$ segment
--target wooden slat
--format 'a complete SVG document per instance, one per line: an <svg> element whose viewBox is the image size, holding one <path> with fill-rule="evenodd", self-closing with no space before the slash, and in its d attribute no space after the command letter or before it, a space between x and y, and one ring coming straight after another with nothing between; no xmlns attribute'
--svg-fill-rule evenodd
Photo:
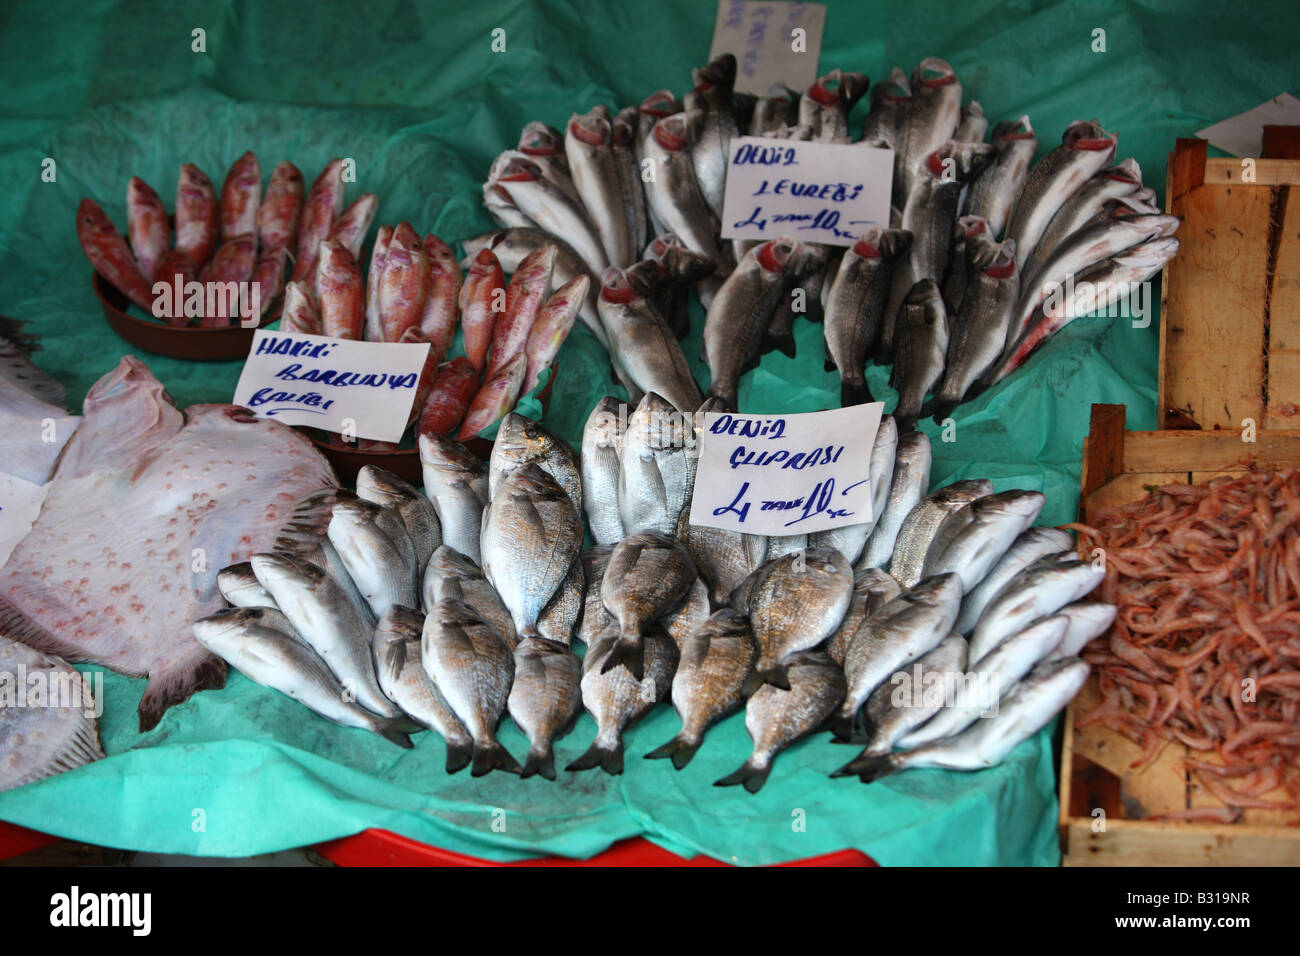
<svg viewBox="0 0 1300 956"><path fill-rule="evenodd" d="M1249 185L1264 187L1287 184L1300 186L1300 160L1274 159L1257 159L1254 163L1255 182ZM1242 179L1243 167L1241 159L1228 157L1206 159L1204 174L1204 182L1208 185L1246 185Z"/></svg>
<svg viewBox="0 0 1300 956"><path fill-rule="evenodd" d="M1267 388L1267 407L1262 425L1267 428L1300 429L1300 189L1287 189L1279 191L1276 213L1280 218L1280 227L1275 232L1277 244L1269 306L1269 344Z"/></svg>
<svg viewBox="0 0 1300 956"><path fill-rule="evenodd" d="M1122 469L1126 407L1122 405L1097 403L1091 406L1089 431L1084 442L1082 469L1082 494L1086 496L1120 474Z"/></svg>
<svg viewBox="0 0 1300 956"><path fill-rule="evenodd" d="M1067 832L1069 851L1062 863L1071 866L1186 866L1211 865L1234 866L1300 866L1300 837L1295 828L1194 824L1175 822L1111 821L1102 833L1093 833L1090 819L1071 819Z"/></svg>
<svg viewBox="0 0 1300 956"><path fill-rule="evenodd" d="M1188 471L1234 472L1253 467L1268 470L1276 470L1300 465L1300 433L1286 430L1263 430L1256 432L1256 442L1243 442L1239 430L1207 431L1178 431L1126 432L1123 453L1123 474L1151 473L1176 467Z"/></svg>
<svg viewBox="0 0 1300 956"><path fill-rule="evenodd" d="M1164 274L1168 285L1164 355L1160 373L1164 381L1164 405L1185 411L1204 428L1239 427L1243 419L1251 418L1262 428L1268 248L1272 190L1249 186L1213 186L1208 183L1172 201L1172 211L1185 219L1177 234L1182 246Z"/></svg>
<svg viewBox="0 0 1300 956"><path fill-rule="evenodd" d="M1172 176L1169 193L1174 199L1178 199L1202 185L1205 180L1208 141L1197 138L1177 138L1171 162Z"/></svg>
<svg viewBox="0 0 1300 956"><path fill-rule="evenodd" d="M1270 158L1300 160L1300 126L1290 125L1267 125L1263 126L1261 156Z"/></svg>

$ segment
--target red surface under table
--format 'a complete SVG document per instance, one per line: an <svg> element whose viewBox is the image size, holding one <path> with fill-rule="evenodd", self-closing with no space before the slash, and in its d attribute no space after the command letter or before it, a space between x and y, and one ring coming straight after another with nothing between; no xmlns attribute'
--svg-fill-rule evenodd
<svg viewBox="0 0 1300 956"><path fill-rule="evenodd" d="M623 840L589 860L572 860L560 858L540 858L502 864L429 846L385 830L369 829L361 833L316 845L317 852L341 866L635 866L639 867L668 866L714 867L730 865L704 856L682 858L641 838ZM60 838L0 821L0 860L15 857L55 842ZM847 849L825 855L778 864L784 866L831 866L838 867L877 866L874 860L858 851Z"/></svg>

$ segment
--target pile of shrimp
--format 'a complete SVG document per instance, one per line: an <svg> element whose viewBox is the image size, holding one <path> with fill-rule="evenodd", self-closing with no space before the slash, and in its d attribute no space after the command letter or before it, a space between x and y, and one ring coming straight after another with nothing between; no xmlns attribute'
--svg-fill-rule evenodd
<svg viewBox="0 0 1300 956"><path fill-rule="evenodd" d="M1099 722L1143 747L1134 768L1152 760L1168 740L1178 740L1192 750L1185 767L1224 807L1293 810L1300 805L1300 469L1275 473L1252 472L1238 478L1215 478L1202 485L1164 485L1142 500L1095 515L1095 527L1073 523L1087 549L1102 548L1107 571L1100 598L1120 607L1113 629L1090 644L1082 655L1098 673L1102 702L1075 722L1078 727ZM1281 786L1290 799L1280 801L1263 797Z"/></svg>

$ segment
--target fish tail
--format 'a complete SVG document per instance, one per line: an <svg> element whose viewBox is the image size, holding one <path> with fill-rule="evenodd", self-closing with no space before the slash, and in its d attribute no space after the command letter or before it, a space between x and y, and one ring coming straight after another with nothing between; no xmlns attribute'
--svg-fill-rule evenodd
<svg viewBox="0 0 1300 956"><path fill-rule="evenodd" d="M611 746L605 745L598 739L585 753L567 766L565 771L572 772L586 770L594 768L598 766L606 772L612 775L621 775L624 769L623 746L621 739Z"/></svg>
<svg viewBox="0 0 1300 956"><path fill-rule="evenodd" d="M787 672L784 665L779 663L770 668L760 670L758 673L761 683L769 683L783 690L790 690L790 686Z"/></svg>
<svg viewBox="0 0 1300 956"><path fill-rule="evenodd" d="M197 651L171 663L165 668L150 671L148 683L138 706L139 732L147 732L156 726L167 709L186 700L197 691L205 689L219 689L224 687L226 676L226 663L197 644Z"/></svg>
<svg viewBox="0 0 1300 956"><path fill-rule="evenodd" d="M504 749L499 742L492 738L482 744L475 743L473 751L471 775L475 777L483 776L494 769L499 769L510 773L521 774L521 768L511 755Z"/></svg>
<svg viewBox="0 0 1300 956"><path fill-rule="evenodd" d="M639 635L624 633L612 647L601 669L601 673L608 673L620 664L624 665L637 681L641 681L644 676L644 645Z"/></svg>
<svg viewBox="0 0 1300 956"><path fill-rule="evenodd" d="M927 402L922 408L920 414L920 418L931 417L936 424L941 424L961 402L960 398L955 399L940 393Z"/></svg>
<svg viewBox="0 0 1300 956"><path fill-rule="evenodd" d="M453 741L447 740L446 746L445 773L450 774L458 773L471 763L473 755L473 744L468 741Z"/></svg>
<svg viewBox="0 0 1300 956"><path fill-rule="evenodd" d="M787 330L777 333L766 333L763 345L764 351L778 350L783 354L792 358L796 356L796 347L794 335L792 330Z"/></svg>
<svg viewBox="0 0 1300 956"><path fill-rule="evenodd" d="M857 714L856 709L846 712L842 708L831 720L831 731L841 741L852 741Z"/></svg>
<svg viewBox="0 0 1300 956"><path fill-rule="evenodd" d="M683 735L679 734L665 744L645 755L647 759L671 758L675 768L681 770L688 764L698 750L701 742L688 740Z"/></svg>
<svg viewBox="0 0 1300 956"><path fill-rule="evenodd" d="M739 769L715 782L715 786L732 786L740 784L750 793L756 793L766 782L771 770L771 761L759 766L752 755Z"/></svg>
<svg viewBox="0 0 1300 956"><path fill-rule="evenodd" d="M525 779L535 775L540 775L546 779L552 781L556 779L555 763L553 750L548 746L543 750L531 750L528 754L520 776Z"/></svg>
<svg viewBox="0 0 1300 956"><path fill-rule="evenodd" d="M737 408L737 390L735 387L727 388L713 388L712 386L708 395L716 398L722 403L723 407L720 411L735 411Z"/></svg>
<svg viewBox="0 0 1300 956"><path fill-rule="evenodd" d="M864 379L861 383L843 381L841 385L841 407L847 407L871 403L873 399L872 394Z"/></svg>
<svg viewBox="0 0 1300 956"><path fill-rule="evenodd" d="M405 723L397 719L379 719L375 728L378 734L393 743L406 749L412 749L413 745L405 728Z"/></svg>
<svg viewBox="0 0 1300 956"><path fill-rule="evenodd" d="M869 783L897 772L901 769L898 761L890 754L869 756L861 755L844 768L857 775L862 783Z"/></svg>

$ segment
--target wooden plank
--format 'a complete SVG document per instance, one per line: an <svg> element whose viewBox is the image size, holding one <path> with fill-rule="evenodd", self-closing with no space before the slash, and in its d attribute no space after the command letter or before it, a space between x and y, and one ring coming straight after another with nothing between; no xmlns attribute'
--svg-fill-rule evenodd
<svg viewBox="0 0 1300 956"><path fill-rule="evenodd" d="M1164 354L1160 375L1164 379L1162 419L1167 406L1185 412L1204 428L1239 428L1243 419L1251 418L1262 428L1264 366L1269 224L1272 190L1246 186L1214 186L1207 184L1173 200L1171 211L1185 220L1177 234L1182 246L1164 275L1168 287Z"/></svg>
<svg viewBox="0 0 1300 956"><path fill-rule="evenodd" d="M1189 480L1189 472L1148 472L1122 475L1081 500L1081 519L1087 522L1087 515L1095 515L1098 509L1119 507L1146 497L1150 487L1173 483L1181 483Z"/></svg>
<svg viewBox="0 0 1300 956"><path fill-rule="evenodd" d="M1228 157L1206 159L1204 174L1204 182L1208 185L1249 185L1259 187L1282 185L1300 185L1300 160L1280 159L1258 159L1254 161L1254 172L1255 180L1253 184L1245 184L1242 177L1244 167L1241 159Z"/></svg>
<svg viewBox="0 0 1300 956"><path fill-rule="evenodd" d="M1300 190L1278 189L1279 196L1274 206L1279 225L1275 232L1276 247L1269 304L1269 343L1267 389L1267 403L1262 428L1300 429Z"/></svg>
<svg viewBox="0 0 1300 956"><path fill-rule="evenodd" d="M1090 819L1070 819L1067 835L1069 852L1062 862L1070 866L1242 866L1295 866L1300 864L1300 835L1295 828L1192 824L1160 821L1109 821L1104 832L1093 832Z"/></svg>
<svg viewBox="0 0 1300 956"><path fill-rule="evenodd" d="M1175 466L1185 471L1235 472L1254 467L1267 470L1275 470L1300 465L1300 433L1288 430L1257 431L1255 442L1244 442L1239 430L1203 431L1178 431L1125 432L1123 470L1125 474L1156 472Z"/></svg>
<svg viewBox="0 0 1300 956"><path fill-rule="evenodd" d="M1085 438L1083 453L1081 483L1083 496L1087 495L1119 475L1122 469L1126 407L1122 405L1098 403L1091 406L1089 431Z"/></svg>
<svg viewBox="0 0 1300 956"><path fill-rule="evenodd" d="M1205 180L1208 141L1193 137L1193 138L1177 138L1172 156L1172 183L1168 194L1177 199L1184 196L1200 186Z"/></svg>

